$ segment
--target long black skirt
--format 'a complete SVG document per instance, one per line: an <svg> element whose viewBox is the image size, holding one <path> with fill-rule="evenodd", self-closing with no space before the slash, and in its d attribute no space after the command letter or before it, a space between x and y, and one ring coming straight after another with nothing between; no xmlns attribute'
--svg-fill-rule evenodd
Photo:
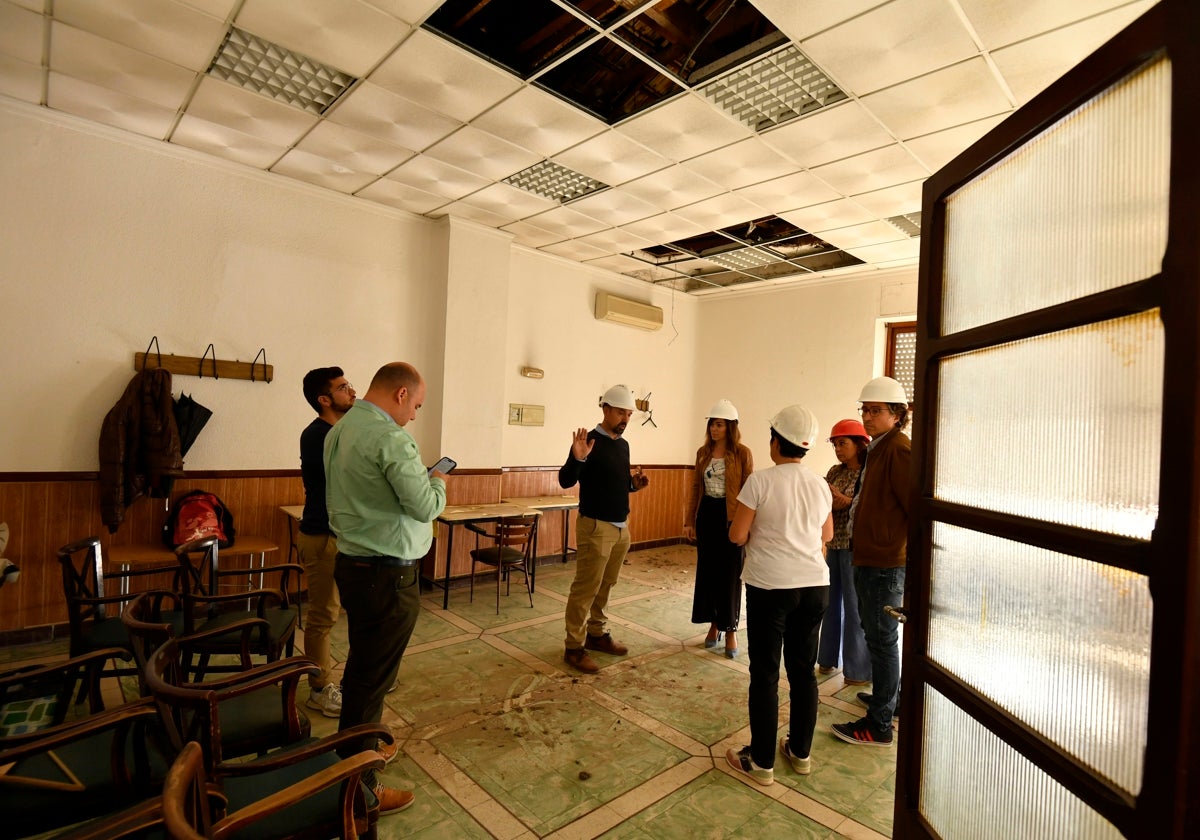
<svg viewBox="0 0 1200 840"><path fill-rule="evenodd" d="M743 550L728 539L729 524L725 499L702 496L696 522L697 554L696 580L691 619L693 623L714 623L720 631L730 632L738 630L742 597L740 575L742 570Z"/></svg>

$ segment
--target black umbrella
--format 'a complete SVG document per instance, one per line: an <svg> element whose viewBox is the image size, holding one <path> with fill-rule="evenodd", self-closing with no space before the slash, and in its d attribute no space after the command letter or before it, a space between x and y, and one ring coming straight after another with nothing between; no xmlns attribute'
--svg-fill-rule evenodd
<svg viewBox="0 0 1200 840"><path fill-rule="evenodd" d="M180 438L181 448L181 456L186 454L212 415L211 410L195 401L191 396L181 393L180 397L175 401L173 410Z"/></svg>

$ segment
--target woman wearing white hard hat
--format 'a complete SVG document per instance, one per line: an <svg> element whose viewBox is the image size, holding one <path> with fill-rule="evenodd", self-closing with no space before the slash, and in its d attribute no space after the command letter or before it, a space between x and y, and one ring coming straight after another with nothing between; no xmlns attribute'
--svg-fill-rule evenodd
<svg viewBox="0 0 1200 840"><path fill-rule="evenodd" d="M802 459L815 444L820 430L815 416L801 405L792 405L779 412L771 422L770 453L774 466L750 475L742 489L730 531L731 541L747 546L742 578L746 588L750 683L749 692L750 746L726 751L728 764L761 785L772 785L778 723L778 689L781 652L790 686L789 731L777 744L795 772L804 775L811 772L811 749L818 708L818 691L814 673L821 621L828 603L828 570L824 557L824 545L833 537L832 496L828 483L802 465Z"/></svg>
<svg viewBox="0 0 1200 840"><path fill-rule="evenodd" d="M704 647L716 648L724 633L726 658L735 659L738 654L737 630L740 619L742 548L729 541L728 531L744 481L753 471L753 458L750 449L740 442L739 422L737 408L728 399L721 399L708 411L705 438L697 453L683 535L697 542L697 568L691 622L710 624Z"/></svg>
<svg viewBox="0 0 1200 840"><path fill-rule="evenodd" d="M821 674L834 673L841 663L845 684L862 685L871 682L870 660L858 611L857 596L853 582L852 553L850 548L849 511L870 440L861 421L853 419L844 419L833 425L829 439L839 463L829 469L825 478L833 494L834 535L827 547L826 559L830 574L829 607L824 615L817 661Z"/></svg>

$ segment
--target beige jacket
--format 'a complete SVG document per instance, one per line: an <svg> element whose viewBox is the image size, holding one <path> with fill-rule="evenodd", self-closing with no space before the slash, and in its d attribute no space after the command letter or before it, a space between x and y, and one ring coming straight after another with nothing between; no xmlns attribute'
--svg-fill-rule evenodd
<svg viewBox="0 0 1200 840"><path fill-rule="evenodd" d="M753 457L749 447L739 443L734 453L727 450L725 457L725 468L727 519L731 522L737 505L737 497L743 487L745 480L753 471ZM703 446L698 449L695 468L690 488L689 503L685 520L686 526L695 524L701 498L704 494L703 473L710 460Z"/></svg>

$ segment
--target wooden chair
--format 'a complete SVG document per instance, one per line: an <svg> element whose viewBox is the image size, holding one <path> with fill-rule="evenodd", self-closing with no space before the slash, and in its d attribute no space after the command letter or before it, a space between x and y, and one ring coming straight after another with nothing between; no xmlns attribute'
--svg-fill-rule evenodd
<svg viewBox="0 0 1200 840"><path fill-rule="evenodd" d="M229 760L293 745L311 736L311 722L297 706L297 688L301 679L320 671L313 661L298 657L272 662L205 682L189 682L185 679L184 650L192 644L204 645L206 634L226 634L237 631L250 635L258 633L265 621L255 618L242 620L240 627L224 625L199 632L195 637L168 638L147 658L142 677L159 710L173 755L191 740L202 744L213 768ZM138 642L134 645L144 652L143 641L165 634L164 626L145 623L132 616L126 620ZM141 607L135 602L130 611Z"/></svg>
<svg viewBox="0 0 1200 840"><path fill-rule="evenodd" d="M297 772L306 762L291 765L290 782L269 792L270 784L264 784L262 796L240 803L230 792L230 784L223 785L212 779L206 770L202 746L195 742L186 744L170 771L162 796L162 812L168 835L177 840L200 840L246 834L265 840L288 838L374 838L378 811L370 809L361 777L368 769L382 770L385 761L374 751L363 752L342 760L331 761L311 774ZM237 778L247 789L281 772L280 768L264 772L260 766L246 765L248 772ZM320 752L304 761L330 756Z"/></svg>
<svg viewBox="0 0 1200 840"><path fill-rule="evenodd" d="M250 653L263 656L270 662L292 654L300 613L298 601L292 601L287 593L291 575L296 574L298 592L302 567L294 564L280 564L256 570L254 574L281 574L280 588L221 593L222 580L234 576L248 578L249 570L223 570L220 566L217 538L210 537L184 544L175 550L179 565L180 591L183 597L183 620L182 635L194 638L186 653L198 655L197 678L202 678L206 670L241 670L244 664L211 666L212 656L229 655L241 657L243 636L238 631L227 634L208 634L209 630L233 624L247 618L259 618L265 621L254 639ZM197 635L202 628L207 632L202 637Z"/></svg>
<svg viewBox="0 0 1200 840"><path fill-rule="evenodd" d="M152 731L157 724L158 713L150 701L139 701L81 718L63 720L57 711L48 715L46 728L28 727L0 738L0 835L15 837L46 833L81 822L86 824L68 833L78 837L124 837L122 827L152 825L168 761L154 747ZM31 696L49 690L49 698L68 699L81 678L77 672L118 654L111 648L53 665L22 669L0 676L0 689L8 702L21 693ZM54 686L55 671L59 671L60 685Z"/></svg>
<svg viewBox="0 0 1200 840"><path fill-rule="evenodd" d="M104 571L102 548L98 537L89 537L58 549L57 556L60 563L70 631L69 656L77 657L92 651L115 648L129 651L128 633L119 619L121 608L133 595L110 593L105 586L110 582ZM100 678L135 675L135 668L116 666L90 671L90 681L80 687L79 699L88 698L93 713L104 709L100 688ZM172 626L181 626L182 616L177 613L167 616Z"/></svg>
<svg viewBox="0 0 1200 840"><path fill-rule="evenodd" d="M496 613L499 614L501 580L507 580L506 595L511 593L511 574L516 571L522 571L531 609L533 605L530 577L535 559L533 554L539 516L535 514L504 518L493 524L489 531L485 525L467 523L466 527L476 534L476 548L470 551L472 561L470 591L470 601L473 602L473 594L476 564L496 567ZM492 541L492 546L481 547L481 538Z"/></svg>

